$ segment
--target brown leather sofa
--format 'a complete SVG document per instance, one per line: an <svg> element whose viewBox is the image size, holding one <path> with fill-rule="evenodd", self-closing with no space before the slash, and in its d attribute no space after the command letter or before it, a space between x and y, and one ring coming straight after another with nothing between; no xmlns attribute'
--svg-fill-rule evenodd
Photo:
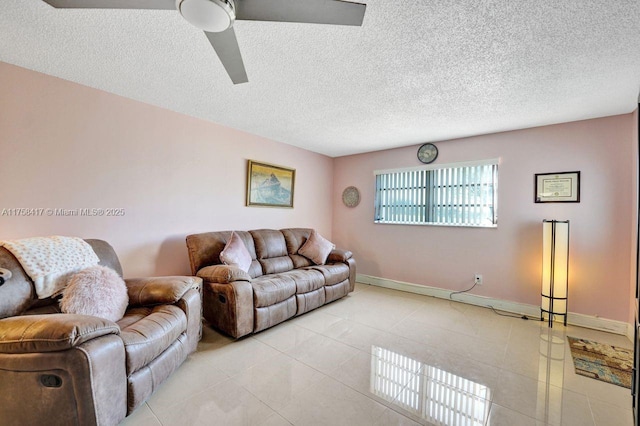
<svg viewBox="0 0 640 426"><path fill-rule="evenodd" d="M192 273L203 279L203 306L205 319L215 328L235 338L260 331L338 299L354 290L356 271L355 260L349 251L333 249L324 265L317 265L297 253L312 231L304 227L278 230L266 229L234 232L242 239L252 258L252 262L248 272L221 263L220 255L231 235L231 231L202 233L187 236L187 243Z"/></svg>
<svg viewBox="0 0 640 426"><path fill-rule="evenodd" d="M32 282L13 255L0 246L0 267L11 271L12 277L0 286L0 425L116 425L148 398L172 372L176 370L196 347L201 335L201 279L193 277L162 277L124 280L128 288L129 305L124 317L116 323L92 316L59 313L58 303L53 299L36 300ZM121 265L112 247L102 240L86 240L98 255L101 265L110 267L122 276Z"/></svg>

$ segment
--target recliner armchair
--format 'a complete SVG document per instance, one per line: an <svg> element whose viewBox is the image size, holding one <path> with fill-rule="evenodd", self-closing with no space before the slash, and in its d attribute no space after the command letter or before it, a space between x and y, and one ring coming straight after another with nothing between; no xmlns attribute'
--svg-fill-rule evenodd
<svg viewBox="0 0 640 426"><path fill-rule="evenodd" d="M201 299L202 279L194 277L161 277L124 280L128 288L129 305L123 318L116 323L93 316L60 313L57 301L52 299L36 300L33 283L14 256L4 248L0 247L0 268L8 269L13 275L0 288L0 423L7 425L45 424L50 425L113 425L118 423L145 401L173 371L179 367L189 354L195 351L201 336ZM121 265L112 247L103 240L86 240L98 255L101 265L111 267L122 277Z"/></svg>

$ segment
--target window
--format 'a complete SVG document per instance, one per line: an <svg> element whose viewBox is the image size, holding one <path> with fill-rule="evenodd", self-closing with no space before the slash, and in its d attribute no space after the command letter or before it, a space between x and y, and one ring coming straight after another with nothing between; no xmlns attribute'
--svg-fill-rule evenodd
<svg viewBox="0 0 640 426"><path fill-rule="evenodd" d="M375 216L375 223L404 224L417 224L492 227L497 226L497 197L498 159L476 162L458 163L436 166L432 165L406 169L376 171Z"/></svg>

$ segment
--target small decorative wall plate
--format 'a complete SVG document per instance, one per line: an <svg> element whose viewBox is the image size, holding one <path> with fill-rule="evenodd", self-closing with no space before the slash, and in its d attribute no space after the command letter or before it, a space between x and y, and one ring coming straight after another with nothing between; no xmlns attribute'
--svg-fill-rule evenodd
<svg viewBox="0 0 640 426"><path fill-rule="evenodd" d="M430 143L425 143L418 149L417 156L419 160L423 163L428 164L434 162L438 155L438 149L434 144Z"/></svg>
<svg viewBox="0 0 640 426"><path fill-rule="evenodd" d="M343 203L348 207L355 207L359 204L360 200L360 194L357 188L353 186L349 186L343 191L342 196Z"/></svg>

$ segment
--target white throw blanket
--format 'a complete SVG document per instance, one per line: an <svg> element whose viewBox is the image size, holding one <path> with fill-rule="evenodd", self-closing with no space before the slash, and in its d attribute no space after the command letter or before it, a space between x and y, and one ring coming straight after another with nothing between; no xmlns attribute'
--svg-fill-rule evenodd
<svg viewBox="0 0 640 426"><path fill-rule="evenodd" d="M66 285L70 275L82 269L99 264L99 259L90 245L80 238L72 237L53 236L51 237L38 237L15 240L0 241L0 246L3 246L15 256L25 271L33 281L38 298L41 299L55 295L62 291Z"/></svg>

